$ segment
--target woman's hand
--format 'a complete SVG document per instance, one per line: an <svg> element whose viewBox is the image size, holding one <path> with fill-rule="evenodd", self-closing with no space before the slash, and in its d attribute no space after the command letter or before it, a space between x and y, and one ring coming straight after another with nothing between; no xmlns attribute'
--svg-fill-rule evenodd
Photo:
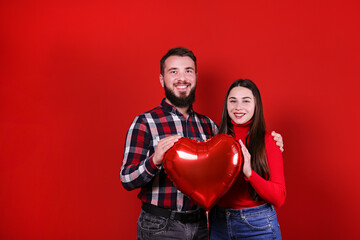
<svg viewBox="0 0 360 240"><path fill-rule="evenodd" d="M240 139L239 142L240 143L243 156L244 163L243 164L243 172L246 178L248 178L250 177L252 173L251 164L251 156L246 147Z"/></svg>
<svg viewBox="0 0 360 240"><path fill-rule="evenodd" d="M278 133L277 133L274 131L273 130L271 134L276 142L276 145L280 148L281 152L284 152L284 147L283 140L282 136Z"/></svg>

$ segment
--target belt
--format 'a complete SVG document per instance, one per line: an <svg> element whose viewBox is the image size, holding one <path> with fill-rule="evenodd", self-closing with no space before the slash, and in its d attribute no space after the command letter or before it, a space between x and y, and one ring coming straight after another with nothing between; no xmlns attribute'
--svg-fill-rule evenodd
<svg viewBox="0 0 360 240"><path fill-rule="evenodd" d="M202 209L180 212L174 211L156 206L151 204L146 203L142 203L142 210L153 215L162 217L169 218L172 220L176 220L180 221L184 223L196 222L201 220L202 219L206 219L205 211Z"/></svg>

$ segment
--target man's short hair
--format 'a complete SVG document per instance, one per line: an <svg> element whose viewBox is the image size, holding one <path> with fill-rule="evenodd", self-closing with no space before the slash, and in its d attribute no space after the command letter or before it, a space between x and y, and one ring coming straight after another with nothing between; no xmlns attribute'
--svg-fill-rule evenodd
<svg viewBox="0 0 360 240"><path fill-rule="evenodd" d="M178 56L185 57L185 56L189 57L194 61L195 67L195 72L197 72L197 67L196 58L192 51L191 51L184 47L174 47L176 48L172 48L161 58L160 63L160 69L161 75L164 75L165 62L168 57L173 56Z"/></svg>

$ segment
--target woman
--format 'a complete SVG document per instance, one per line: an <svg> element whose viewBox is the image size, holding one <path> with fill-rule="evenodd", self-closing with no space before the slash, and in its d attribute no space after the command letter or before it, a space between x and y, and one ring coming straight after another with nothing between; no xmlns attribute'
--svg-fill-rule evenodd
<svg viewBox="0 0 360 240"><path fill-rule="evenodd" d="M240 143L243 156L243 163L242 170L235 182L226 194L221 198L216 207L211 211L210 224L210 240L223 239L281 239L281 235L276 213L273 206L280 207L284 202L286 194L283 167L283 163L281 151L276 145L270 134L265 131L265 124L262 103L259 90L251 80L244 80L240 79L235 81L230 87L225 98L219 133L232 134Z"/></svg>

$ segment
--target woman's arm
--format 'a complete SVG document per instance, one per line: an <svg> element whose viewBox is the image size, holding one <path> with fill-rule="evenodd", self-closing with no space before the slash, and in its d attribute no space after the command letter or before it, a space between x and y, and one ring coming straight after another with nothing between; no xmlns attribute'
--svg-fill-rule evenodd
<svg viewBox="0 0 360 240"><path fill-rule="evenodd" d="M251 157L247 150L245 146L241 143L244 160L243 173L244 171L245 179L248 181L263 200L279 208L284 202L286 196L286 192L284 175L283 164L283 160L281 152L270 134L266 134L265 139L265 145L268 163L270 174L269 180L266 180L256 173L255 171L251 170Z"/></svg>

